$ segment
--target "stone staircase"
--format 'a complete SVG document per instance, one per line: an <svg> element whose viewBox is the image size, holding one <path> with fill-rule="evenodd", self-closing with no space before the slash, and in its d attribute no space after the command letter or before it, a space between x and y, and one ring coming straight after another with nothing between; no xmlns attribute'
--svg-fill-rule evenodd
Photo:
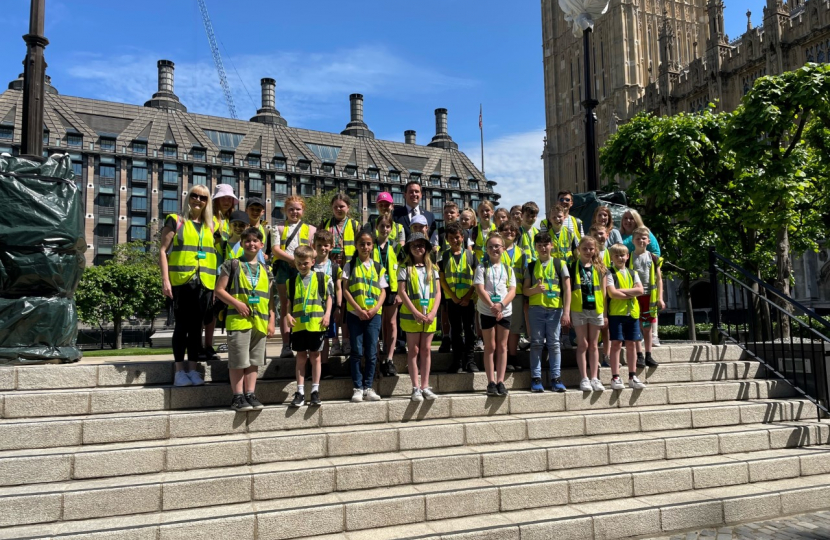
<svg viewBox="0 0 830 540"><path fill-rule="evenodd" d="M511 392L507 398L487 398L484 374L440 374L450 357L434 353L433 387L440 395L436 402L410 403L408 375L378 381L383 402L350 404L351 380L336 377L321 382L322 408L289 409L284 405L294 393L292 361L274 360L261 370L257 393L267 409L243 414L226 410L230 399L225 363L213 362L205 367L207 386L172 388L172 362L0 367L0 539L281 539L318 537L328 539L442 538L447 539L596 539L656 536L671 532L830 508L830 422L817 420L815 408L784 383L766 379L759 364L742 359L738 347L677 345L654 349L661 367L642 371L647 389L583 393L572 389L578 380L571 351L565 351L563 379L571 388L566 394L530 394L528 371L511 374L506 383Z"/></svg>

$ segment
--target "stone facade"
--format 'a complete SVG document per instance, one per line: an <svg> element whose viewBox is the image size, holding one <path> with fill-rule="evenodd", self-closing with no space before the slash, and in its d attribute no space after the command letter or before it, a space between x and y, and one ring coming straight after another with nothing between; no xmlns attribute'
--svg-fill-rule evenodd
<svg viewBox="0 0 830 540"><path fill-rule="evenodd" d="M447 109L436 109L436 134L428 145L415 144L415 131L406 131L406 143L377 140L363 119L363 95L350 95L350 121L342 133L328 133L291 127L275 107L275 80L262 78L262 106L250 121L222 118L190 113L174 92L174 63L162 59L158 64L158 91L142 106L61 95L48 83L44 115L44 154L69 153L76 173L76 183L83 191L88 263L97 263L110 257L115 243L149 239L166 214L180 212L191 185L204 184L212 191L218 183L231 183L243 206L246 198L259 197L265 201L268 223L282 223L284 199L290 195L310 196L323 192L346 191L366 219L377 212L374 204L378 191L390 191L397 203L403 204L403 187L410 180L419 180L424 187L423 205L440 219L444 201L454 200L459 206L476 208L482 200L498 201L493 186L453 141L447 130ZM22 76L0 95L0 152L19 153L22 134Z"/></svg>

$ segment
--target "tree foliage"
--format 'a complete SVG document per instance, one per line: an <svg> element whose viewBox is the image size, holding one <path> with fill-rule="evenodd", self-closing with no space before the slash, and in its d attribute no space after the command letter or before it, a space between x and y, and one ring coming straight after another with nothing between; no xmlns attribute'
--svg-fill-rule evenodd
<svg viewBox="0 0 830 540"><path fill-rule="evenodd" d="M76 301L79 317L85 323L100 326L113 323L116 336L116 348L121 348L121 331L124 321L134 317L147 320L153 320L164 307L165 300L161 292L161 278L158 265L158 246L154 243L132 242L115 247L113 259L101 265L86 267L76 292Z"/></svg>
<svg viewBox="0 0 830 540"><path fill-rule="evenodd" d="M333 216L331 208L331 200L335 193L330 191L328 192L322 192L312 196L304 198L306 206L304 211L303 220L304 222L314 226L318 226L326 220ZM352 201L349 212L349 217L362 222L361 215L362 213L358 207L356 202Z"/></svg>

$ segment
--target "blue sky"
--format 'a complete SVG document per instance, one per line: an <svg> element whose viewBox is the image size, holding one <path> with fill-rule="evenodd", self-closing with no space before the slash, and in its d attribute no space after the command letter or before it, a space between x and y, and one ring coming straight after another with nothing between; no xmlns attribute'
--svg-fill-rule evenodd
<svg viewBox="0 0 830 540"><path fill-rule="evenodd" d="M449 109L449 133L464 151L479 165L478 104L484 105L485 167L488 176L496 180L504 205L543 200L542 143L545 120L539 0L528 0L506 3L500 0L421 0L413 2L318 0L314 1L206 0L240 118L251 118L259 104L259 78L272 77L277 80L277 107L292 126L339 133L349 120L348 94L357 92L365 95L365 120L378 138L403 141L403 131L414 128L422 145L434 135L434 108ZM47 0L46 24L48 72L60 93L130 103L144 103L156 89L156 60L164 58L176 62L176 93L190 111L228 117L196 0L144 0L138 3L95 0ZM28 29L29 0L5 1L0 28L0 81L11 81L21 72L26 47L21 37ZM734 38L745 29L748 0L731 2L726 15L727 32ZM753 22L759 23L762 3L755 1Z"/></svg>

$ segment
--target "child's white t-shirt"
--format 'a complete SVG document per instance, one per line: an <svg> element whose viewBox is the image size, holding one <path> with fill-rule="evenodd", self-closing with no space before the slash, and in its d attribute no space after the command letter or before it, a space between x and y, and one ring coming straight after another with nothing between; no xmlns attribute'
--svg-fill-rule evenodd
<svg viewBox="0 0 830 540"><path fill-rule="evenodd" d="M500 264L492 266L483 264L479 264L476 269L474 277L474 285L483 284L485 289L491 296L494 294L500 295L502 299L506 298L509 288L516 286L515 277L515 273L504 264ZM477 301L477 308L480 313L485 315L492 316L489 306L480 298ZM504 317L509 317L512 313L512 302L510 303L504 303L502 313Z"/></svg>
<svg viewBox="0 0 830 540"><path fill-rule="evenodd" d="M417 274L417 280L422 291L427 291L427 295L430 287L425 266L414 266L414 269ZM398 282L407 281L407 266L400 264L397 277ZM433 274L433 280L439 280L439 275L436 264L434 265ZM441 286L437 283L433 283L433 287L437 288L437 287ZM408 288L404 291L408 293Z"/></svg>
<svg viewBox="0 0 830 540"><path fill-rule="evenodd" d="M606 275L606 285L610 287L615 285L614 282L614 270L615 269L611 268ZM633 275L634 279L634 284L632 288L638 284L642 283L638 274L636 271L631 271L629 268L629 273Z"/></svg>

